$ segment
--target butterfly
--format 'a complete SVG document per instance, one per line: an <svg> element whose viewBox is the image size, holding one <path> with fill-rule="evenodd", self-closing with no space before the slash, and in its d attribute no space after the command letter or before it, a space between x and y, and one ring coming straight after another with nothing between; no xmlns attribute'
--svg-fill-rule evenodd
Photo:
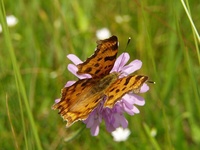
<svg viewBox="0 0 200 150"><path fill-rule="evenodd" d="M94 54L90 57L86 59L86 61L82 63L77 65L78 70L77 74L81 75L82 74L90 74L92 78L80 79L72 85L68 87L64 87L62 90L61 98L59 102L55 103L52 107L54 110L57 109L59 110L59 114L63 117L63 119L67 121L67 127L71 126L75 122L79 120L85 120L89 115L99 104L105 98L104 106L102 107L107 107L112 108L115 104L118 101L126 94L130 92L138 93L141 87L148 79L148 77L143 75L132 75L120 78L119 79L120 73L118 72L114 72L110 73L115 63L118 51L118 40L116 36L113 36L107 39L97 41L97 47Z"/></svg>

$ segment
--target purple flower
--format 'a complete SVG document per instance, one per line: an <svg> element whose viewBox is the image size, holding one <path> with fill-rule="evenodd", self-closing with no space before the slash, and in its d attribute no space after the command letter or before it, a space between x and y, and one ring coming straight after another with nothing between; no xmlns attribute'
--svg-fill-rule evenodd
<svg viewBox="0 0 200 150"><path fill-rule="evenodd" d="M145 100L141 97L135 94L130 92L130 93L124 95L113 107L114 108L105 108L103 107L105 100L106 102L106 97L104 97L100 103L90 114L87 119L83 121L86 125L87 128L90 128L91 133L93 136L97 136L99 132L99 126L103 119L105 122L106 128L108 132L112 132L118 128L119 127L127 128L128 124L128 122L124 116L125 111L127 114L132 115L139 113L139 111L135 105L143 106L145 104ZM110 73L115 72L120 72L120 74L119 78L125 77L132 73L141 68L142 64L143 63L139 60L135 60L130 63L126 65L130 57L128 53L122 53L116 60L116 61ZM80 74L82 75L77 74L78 69L76 65L83 63L77 56L73 54L70 54L66 56L75 64L69 64L68 66L68 70L80 79L91 78L91 75L87 74ZM141 88L140 93L143 93L149 90L149 89L148 85L144 83L142 87ZM72 85L72 84L76 82L77 81L68 81L65 86L67 87ZM60 101L57 98L56 102Z"/></svg>

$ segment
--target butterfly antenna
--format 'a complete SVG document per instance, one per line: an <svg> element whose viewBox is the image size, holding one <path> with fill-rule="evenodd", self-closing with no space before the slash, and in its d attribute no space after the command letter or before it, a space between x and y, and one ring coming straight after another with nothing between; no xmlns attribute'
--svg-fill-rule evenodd
<svg viewBox="0 0 200 150"><path fill-rule="evenodd" d="M131 37L129 37L126 45L125 50L125 52L131 40ZM123 61L125 56L123 54L120 64L121 66L122 61ZM119 70L118 69L118 71L119 71Z"/></svg>
<svg viewBox="0 0 200 150"><path fill-rule="evenodd" d="M131 37L129 37L126 45L125 50L125 52L131 40Z"/></svg>
<svg viewBox="0 0 200 150"><path fill-rule="evenodd" d="M149 83L156 84L156 82L148 80L147 82Z"/></svg>

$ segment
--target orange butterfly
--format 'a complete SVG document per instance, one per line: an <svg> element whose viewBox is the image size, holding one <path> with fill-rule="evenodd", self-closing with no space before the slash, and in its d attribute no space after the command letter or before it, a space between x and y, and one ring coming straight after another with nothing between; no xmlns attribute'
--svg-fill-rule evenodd
<svg viewBox="0 0 200 150"><path fill-rule="evenodd" d="M97 47L95 53L84 62L76 66L78 69L77 74L81 75L82 74L90 74L92 78L81 79L76 82L72 85L68 87L64 87L62 90L62 96L59 102L55 103L52 107L54 109L58 109L60 114L67 122L67 127L71 126L75 122L79 120L83 120L87 119L89 115L99 104L104 98L106 99L104 105L106 107L112 108L115 104L118 101L126 94L130 92L138 93L142 85L147 81L148 77L143 75L132 75L120 78L120 72L114 72L110 73L114 65L118 51L118 40L116 36L113 36L107 39L97 41Z"/></svg>

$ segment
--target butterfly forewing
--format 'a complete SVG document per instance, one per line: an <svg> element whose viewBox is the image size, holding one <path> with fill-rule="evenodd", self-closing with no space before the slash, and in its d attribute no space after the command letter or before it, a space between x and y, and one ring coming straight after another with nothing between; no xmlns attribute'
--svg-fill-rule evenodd
<svg viewBox="0 0 200 150"><path fill-rule="evenodd" d="M112 108L116 102L122 98L125 94L130 92L131 91L135 92L133 93L138 93L140 89L144 82L146 82L148 78L147 76L139 75L132 75L134 76L129 76L121 78L117 80L105 91L105 95L107 96L107 99L105 103L104 102L104 107L107 107Z"/></svg>
<svg viewBox="0 0 200 150"><path fill-rule="evenodd" d="M109 73L113 67L115 62L118 50L118 40L116 36L113 36L105 40L101 40L97 41L97 45L98 43L96 50L94 54L84 62L83 63L78 65L78 74L89 74L94 78L100 78L104 76L109 74Z"/></svg>

